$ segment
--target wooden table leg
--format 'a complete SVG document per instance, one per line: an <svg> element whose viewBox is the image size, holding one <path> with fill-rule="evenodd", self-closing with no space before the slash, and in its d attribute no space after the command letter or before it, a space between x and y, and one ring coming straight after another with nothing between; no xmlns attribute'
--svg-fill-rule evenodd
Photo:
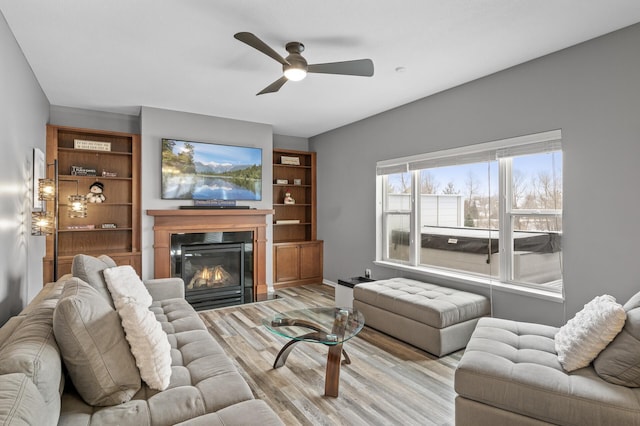
<svg viewBox="0 0 640 426"><path fill-rule="evenodd" d="M329 346L326 369L325 388L325 396L337 397L339 389L339 380L341 364L342 348L342 343Z"/></svg>
<svg viewBox="0 0 640 426"><path fill-rule="evenodd" d="M295 344L300 342L295 340L290 340L292 341L287 342L279 352L276 357L274 363L273 368L275 369L284 366L286 362L288 356L294 347Z"/></svg>

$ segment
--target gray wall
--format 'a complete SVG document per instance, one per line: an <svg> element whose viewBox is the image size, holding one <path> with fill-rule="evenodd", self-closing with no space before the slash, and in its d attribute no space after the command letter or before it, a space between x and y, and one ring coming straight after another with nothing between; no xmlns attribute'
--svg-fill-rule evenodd
<svg viewBox="0 0 640 426"><path fill-rule="evenodd" d="M30 235L32 199L31 193L32 175L32 150L37 147L44 153L46 135L45 128L48 118L49 103L6 22L3 16L0 12L0 55L2 63L0 67L0 142L3 151L0 157L0 325L4 324L9 317L19 312L42 287L42 258L45 252L45 237L34 237Z"/></svg>
<svg viewBox="0 0 640 426"><path fill-rule="evenodd" d="M299 137L274 134L273 137L273 148L288 149L292 150L305 151L309 151L309 142L308 138Z"/></svg>
<svg viewBox="0 0 640 426"><path fill-rule="evenodd" d="M140 118L136 116L106 112L52 105L50 109L49 123L54 125L76 127L137 134L140 134Z"/></svg>
<svg viewBox="0 0 640 426"><path fill-rule="evenodd" d="M325 278L331 281L363 273L365 268L373 268L374 278L402 275L394 270L372 266L375 255L375 162L380 160L462 146L548 130L562 129L564 152L564 278L566 305L493 290L495 316L560 325L595 296L606 293L623 302L640 289L637 261L640 253L640 199L637 188L640 178L640 53L640 24L625 29L395 109L310 139L310 148L318 153L318 234L325 242L324 266Z"/></svg>
<svg viewBox="0 0 640 426"><path fill-rule="evenodd" d="M272 209L272 167L272 126L263 124L152 108L143 107L141 113L142 155L142 267L143 278L153 278L153 218L144 214L148 209L173 209L190 203L185 201L171 200L162 200L160 192L160 180L161 138L176 138L197 141L242 145L262 148L263 172L262 201L241 203L259 209ZM267 280L271 285L272 269L272 259L271 250L267 250ZM271 214L268 220L267 238L271 241Z"/></svg>

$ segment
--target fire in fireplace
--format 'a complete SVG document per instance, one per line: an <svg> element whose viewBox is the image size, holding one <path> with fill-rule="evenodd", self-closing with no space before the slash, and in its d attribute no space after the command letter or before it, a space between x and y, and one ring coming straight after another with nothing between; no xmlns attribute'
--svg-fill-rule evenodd
<svg viewBox="0 0 640 426"><path fill-rule="evenodd" d="M208 267L206 266L196 272L193 276L186 288L188 289L200 288L204 287L209 288L225 286L233 283L231 274L226 271L222 265L217 265L213 267Z"/></svg>
<svg viewBox="0 0 640 426"><path fill-rule="evenodd" d="M244 303L244 243L234 243L187 244L181 246L181 276L185 284L185 298L197 309L207 309L216 307L227 306Z"/></svg>

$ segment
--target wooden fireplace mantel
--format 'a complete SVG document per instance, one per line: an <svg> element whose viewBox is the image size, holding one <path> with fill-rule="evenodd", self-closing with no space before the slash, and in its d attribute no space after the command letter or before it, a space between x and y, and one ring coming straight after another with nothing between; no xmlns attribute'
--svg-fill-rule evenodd
<svg viewBox="0 0 640 426"><path fill-rule="evenodd" d="M173 209L169 210L147 210L147 215L154 217L154 278L167 278L171 276L170 257L171 233L230 232L251 231L253 235L254 265L254 294L262 294L267 293L268 289L266 281L266 241L267 215L273 214L274 210L262 209Z"/></svg>

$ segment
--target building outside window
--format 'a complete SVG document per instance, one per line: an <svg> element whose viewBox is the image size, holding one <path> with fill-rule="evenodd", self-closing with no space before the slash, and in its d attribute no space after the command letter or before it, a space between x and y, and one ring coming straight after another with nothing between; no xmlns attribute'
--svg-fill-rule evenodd
<svg viewBox="0 0 640 426"><path fill-rule="evenodd" d="M561 134L559 130L449 150L378 162L378 240L377 261L384 264L408 267L412 270L438 274L452 272L483 280L525 287L539 288L558 293L562 292L562 165Z"/></svg>

